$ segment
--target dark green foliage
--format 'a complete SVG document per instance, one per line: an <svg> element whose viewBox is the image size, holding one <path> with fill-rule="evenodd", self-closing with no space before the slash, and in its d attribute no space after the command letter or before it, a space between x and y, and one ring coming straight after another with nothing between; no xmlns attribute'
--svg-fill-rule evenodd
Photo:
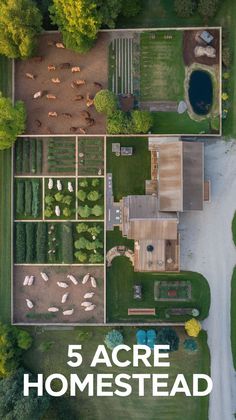
<svg viewBox="0 0 236 420"><path fill-rule="evenodd" d="M35 174L36 170L36 141L35 139L31 139L30 144L30 165L31 163L30 172L34 174Z"/></svg>
<svg viewBox="0 0 236 420"><path fill-rule="evenodd" d="M170 347L170 352L175 351L177 351L179 346L179 339L178 335L174 329L167 327L165 327L158 331L157 338L157 344L160 345L169 345Z"/></svg>
<svg viewBox="0 0 236 420"><path fill-rule="evenodd" d="M39 223L37 224L36 243L36 257L37 263L46 263L47 261L47 223Z"/></svg>
<svg viewBox="0 0 236 420"><path fill-rule="evenodd" d="M32 223L26 223L26 227L25 225L26 231L26 263L33 263L35 258L35 225Z"/></svg>
<svg viewBox="0 0 236 420"><path fill-rule="evenodd" d="M26 109L24 103L21 101L16 101L13 105L10 98L4 98L0 93L0 125L1 129L0 136L0 151L12 147L17 137L23 133L25 129L26 115ZM0 28L0 38L1 36L1 30ZM1 18L1 12L0 14L0 20Z"/></svg>
<svg viewBox="0 0 236 420"><path fill-rule="evenodd" d="M15 232L15 247L16 245L15 254L16 263L24 263L25 261L25 255L26 239L25 224L23 223L16 223Z"/></svg>
<svg viewBox="0 0 236 420"><path fill-rule="evenodd" d="M37 138L36 145L36 171L37 173L41 173L42 171L42 140L38 139Z"/></svg>
<svg viewBox="0 0 236 420"><path fill-rule="evenodd" d="M121 14L125 17L131 17L135 16L140 13L141 9L141 0L123 0L122 3L122 7Z"/></svg>
<svg viewBox="0 0 236 420"><path fill-rule="evenodd" d="M23 180L18 180L20 179L16 180L16 213L18 214L22 214L24 213L25 205L24 207L25 199L24 201L25 191L25 184Z"/></svg>
<svg viewBox="0 0 236 420"><path fill-rule="evenodd" d="M0 416L2 419L23 420L39 420L43 418L50 405L50 398L47 394L38 398L36 389L30 389L29 395L28 397L24 397L22 392L23 388L23 382L24 374L28 373L23 368L19 368L11 377L4 379L0 383ZM36 381L36 378L30 373L30 382Z"/></svg>
<svg viewBox="0 0 236 420"><path fill-rule="evenodd" d="M193 352L197 351L198 347L197 341L195 339L189 338L184 341L184 348L186 351Z"/></svg>
<svg viewBox="0 0 236 420"><path fill-rule="evenodd" d="M17 342L18 346L23 350L27 350L32 347L33 340L31 336L26 330L18 329Z"/></svg>
<svg viewBox="0 0 236 420"><path fill-rule="evenodd" d="M62 262L68 264L73 263L73 238L72 225L69 221L68 223L63 223L62 225L61 244L62 258Z"/></svg>
<svg viewBox="0 0 236 420"><path fill-rule="evenodd" d="M180 17L189 17L193 14L196 9L196 1L194 0L175 0L174 6L176 14Z"/></svg>
<svg viewBox="0 0 236 420"><path fill-rule="evenodd" d="M25 215L27 216L31 216L32 208L32 186L31 181L27 180L25 182Z"/></svg>
<svg viewBox="0 0 236 420"><path fill-rule="evenodd" d="M152 113L147 111L143 111L136 110L131 113L132 120L133 132L138 134L147 133L148 133L151 128L153 124L153 118Z"/></svg>
<svg viewBox="0 0 236 420"><path fill-rule="evenodd" d="M16 173L18 174L22 172L23 154L23 145L22 141L18 140L16 143L15 152L15 165Z"/></svg>
<svg viewBox="0 0 236 420"><path fill-rule="evenodd" d="M199 14L203 16L206 19L213 18L216 13L219 6L219 0L199 0L198 6L198 10Z"/></svg>
<svg viewBox="0 0 236 420"><path fill-rule="evenodd" d="M35 219L36 218L39 216L40 210L39 205L40 207L40 185L39 180L34 180L36 179L32 180L32 215Z"/></svg>
<svg viewBox="0 0 236 420"><path fill-rule="evenodd" d="M106 89L105 90L101 90L95 95L94 102L95 107L97 111L97 112L102 113L109 115L117 109L117 98L115 94L111 91L110 91Z"/></svg>
<svg viewBox="0 0 236 420"><path fill-rule="evenodd" d="M107 132L110 134L129 134L133 132L133 128L132 123L127 113L124 112L120 110L117 110L107 117Z"/></svg>
<svg viewBox="0 0 236 420"><path fill-rule="evenodd" d="M112 350L117 346L123 344L123 336L120 331L116 330L112 330L108 332L105 337L104 342L109 349Z"/></svg>
<svg viewBox="0 0 236 420"><path fill-rule="evenodd" d="M30 158L30 141L28 140L24 140L23 142L22 140L23 146L23 153L22 160L23 158L22 167L22 171L23 173L27 173L29 172Z"/></svg>

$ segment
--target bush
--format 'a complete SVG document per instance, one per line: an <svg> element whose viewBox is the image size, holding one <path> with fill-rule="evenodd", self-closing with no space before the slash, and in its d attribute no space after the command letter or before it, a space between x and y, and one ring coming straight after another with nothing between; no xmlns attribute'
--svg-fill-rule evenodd
<svg viewBox="0 0 236 420"><path fill-rule="evenodd" d="M197 337L199 334L201 330L201 325L199 321L198 321L194 318L192 318L192 319L186 322L185 325L185 329L187 333L190 337Z"/></svg>
<svg viewBox="0 0 236 420"><path fill-rule="evenodd" d="M79 206L78 209L78 213L81 218L87 218L89 217L91 213L91 209L86 205L84 206Z"/></svg>
<svg viewBox="0 0 236 420"><path fill-rule="evenodd" d="M94 254L91 254L89 257L89 263L93 264L102 263L103 263L104 259L104 256L98 253Z"/></svg>
<svg viewBox="0 0 236 420"><path fill-rule="evenodd" d="M78 225L77 223L76 230L78 233L81 233L89 231L89 225L88 225L85 223L79 223Z"/></svg>
<svg viewBox="0 0 236 420"><path fill-rule="evenodd" d="M102 230L101 226L97 225L93 226L92 226L87 229L88 231L91 235L91 236L95 236L95 237L99 235L102 231Z"/></svg>
<svg viewBox="0 0 236 420"><path fill-rule="evenodd" d="M50 207L46 207L44 213L45 217L48 218L52 217L53 213L53 211Z"/></svg>
<svg viewBox="0 0 236 420"><path fill-rule="evenodd" d="M84 202L85 200L87 195L85 191L83 190L78 190L77 194L77 198L81 201Z"/></svg>
<svg viewBox="0 0 236 420"><path fill-rule="evenodd" d="M88 181L85 179L79 181L79 186L83 188L89 187L88 186Z"/></svg>
<svg viewBox="0 0 236 420"><path fill-rule="evenodd" d="M31 348L33 341L32 337L31 336L28 332L24 330L18 329L17 342L19 348L23 350L27 350Z"/></svg>
<svg viewBox="0 0 236 420"><path fill-rule="evenodd" d="M66 195L65 197L64 195L62 202L68 206L70 206L72 202L72 196L68 195Z"/></svg>
<svg viewBox="0 0 236 420"><path fill-rule="evenodd" d="M140 13L141 9L141 1L139 0L123 0L122 5L122 9L121 14L125 17L133 17Z"/></svg>
<svg viewBox="0 0 236 420"><path fill-rule="evenodd" d="M62 254L62 262L68 264L72 264L73 262L73 236L72 225L69 221L68 223L63 223L62 228L62 236L61 240Z"/></svg>
<svg viewBox="0 0 236 420"><path fill-rule="evenodd" d="M131 115L132 117L133 129L134 133L140 134L144 133L148 133L151 128L153 124L153 117L151 113L147 111L144 111L134 110Z"/></svg>
<svg viewBox="0 0 236 420"><path fill-rule="evenodd" d="M0 150L8 149L12 147L17 137L22 134L25 130L26 114L25 104L21 101L17 101L13 105L10 98L5 98L0 94L0 128L1 126L0 135ZM1 30L0 31L0 38L1 36ZM0 18L1 20L1 13Z"/></svg>
<svg viewBox="0 0 236 420"><path fill-rule="evenodd" d="M21 215L24 213L25 205L25 199L24 201L25 193L25 186L24 181L20 180L16 180L16 213L20 215Z"/></svg>
<svg viewBox="0 0 236 420"><path fill-rule="evenodd" d="M94 178L96 179L92 179L91 184L93 188L94 186L94 188L99 186L100 182L98 178Z"/></svg>
<svg viewBox="0 0 236 420"><path fill-rule="evenodd" d="M105 337L104 342L107 347L111 350L112 350L117 346L123 344L123 335L117 330L111 330L113 331L109 331Z"/></svg>
<svg viewBox="0 0 236 420"><path fill-rule="evenodd" d="M90 191L87 197L89 201L98 201L100 197L100 195L98 191L94 190L92 191Z"/></svg>
<svg viewBox="0 0 236 420"><path fill-rule="evenodd" d="M198 10L199 14L203 16L206 19L214 17L217 11L219 4L219 0L199 0L198 6Z"/></svg>
<svg viewBox="0 0 236 420"><path fill-rule="evenodd" d="M34 223L26 223L26 263L33 263L35 258L35 227Z"/></svg>
<svg viewBox="0 0 236 420"><path fill-rule="evenodd" d="M23 223L16 223L15 234L15 239L16 253L15 257L16 259L16 263L24 263L25 261L25 257L26 239L25 224Z"/></svg>
<svg viewBox="0 0 236 420"><path fill-rule="evenodd" d="M109 134L129 134L133 132L133 128L132 123L130 119L126 113L120 110L117 110L107 117L107 130Z"/></svg>
<svg viewBox="0 0 236 420"><path fill-rule="evenodd" d="M32 186L31 181L27 180L25 182L25 212L24 210L25 216L31 216L32 212Z"/></svg>
<svg viewBox="0 0 236 420"><path fill-rule="evenodd" d="M179 346L179 338L175 330L171 328L167 327L165 327L158 331L157 338L157 344L160 345L169 345L170 347L170 352L175 351L177 351Z"/></svg>
<svg viewBox="0 0 236 420"><path fill-rule="evenodd" d="M74 245L76 249L86 249L87 247L87 245L89 242L87 239L82 236L83 237L81 237L76 241L75 241Z"/></svg>
<svg viewBox="0 0 236 420"><path fill-rule="evenodd" d="M35 219L36 218L39 216L40 210L40 185L39 180L32 180L32 215Z"/></svg>
<svg viewBox="0 0 236 420"><path fill-rule="evenodd" d="M69 218L70 217L72 213L71 210L67 207L63 209L63 215L67 218Z"/></svg>
<svg viewBox="0 0 236 420"><path fill-rule="evenodd" d="M103 206L97 205L96 205L92 208L91 212L94 216L98 217L103 215L104 211Z"/></svg>
<svg viewBox="0 0 236 420"><path fill-rule="evenodd" d="M47 206L52 206L54 204L55 200L56 199L52 196L54 195L49 194L45 196L45 204L49 205Z"/></svg>
<svg viewBox="0 0 236 420"><path fill-rule="evenodd" d="M54 197L57 202L62 202L62 201L64 197L63 193L59 192L57 192L54 196Z"/></svg>
<svg viewBox="0 0 236 420"><path fill-rule="evenodd" d="M39 223L37 224L36 243L36 257L37 263L46 263L47 261L47 223Z"/></svg>
<svg viewBox="0 0 236 420"><path fill-rule="evenodd" d="M87 254L81 251L78 251L74 254L76 258L80 263L83 263L87 261Z"/></svg>
<svg viewBox="0 0 236 420"><path fill-rule="evenodd" d="M117 108L117 98L115 94L111 91L107 90L100 90L95 96L94 101L94 105L97 111L97 112L102 113L109 115L113 113Z"/></svg>
<svg viewBox="0 0 236 420"><path fill-rule="evenodd" d="M196 1L194 0L175 0L174 6L176 14L180 17L182 17L186 18L191 16L194 14L196 7Z"/></svg>
<svg viewBox="0 0 236 420"><path fill-rule="evenodd" d="M198 347L196 340L192 339L186 339L184 342L184 349L187 351L192 352L197 351Z"/></svg>

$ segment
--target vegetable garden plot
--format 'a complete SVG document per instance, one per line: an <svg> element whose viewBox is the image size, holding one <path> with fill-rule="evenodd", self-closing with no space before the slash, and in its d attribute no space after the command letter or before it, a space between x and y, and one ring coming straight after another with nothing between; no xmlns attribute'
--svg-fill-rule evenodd
<svg viewBox="0 0 236 420"><path fill-rule="evenodd" d="M46 171L49 174L62 174L67 175L65 174L75 175L75 138L67 137L59 138L61 137L55 137L53 138L49 138L46 145L47 149L47 153L46 160L47 158Z"/></svg>
<svg viewBox="0 0 236 420"><path fill-rule="evenodd" d="M104 227L103 223L87 222L89 223L80 223L73 225L74 229L74 257L76 262L81 264L86 263L95 264L100 263L104 263Z"/></svg>
<svg viewBox="0 0 236 420"><path fill-rule="evenodd" d="M24 219L28 220L35 219L40 219L42 216L42 180L37 178L31 179L24 179L19 178L15 180L15 216L17 220Z"/></svg>
<svg viewBox="0 0 236 420"><path fill-rule="evenodd" d="M102 220L104 216L104 178L79 178L78 183L77 200L78 198L78 217L81 219L98 219Z"/></svg>
<svg viewBox="0 0 236 420"><path fill-rule="evenodd" d="M17 175L38 174L42 174L43 152L43 140L36 138L18 138L16 142L15 149L15 172Z"/></svg>
<svg viewBox="0 0 236 420"><path fill-rule="evenodd" d="M44 215L46 219L59 219L57 220L66 219L75 219L76 206L75 193L75 179L71 178L62 179L58 178L45 178L45 204Z"/></svg>
<svg viewBox="0 0 236 420"><path fill-rule="evenodd" d="M86 176L86 175L90 176L103 175L104 173L104 139L99 137L99 138L93 137L95 138L79 138L78 143L78 175L82 176Z"/></svg>

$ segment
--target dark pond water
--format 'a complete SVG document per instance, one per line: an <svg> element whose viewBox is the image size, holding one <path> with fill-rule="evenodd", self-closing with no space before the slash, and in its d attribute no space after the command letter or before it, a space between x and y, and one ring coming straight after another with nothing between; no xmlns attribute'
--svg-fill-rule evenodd
<svg viewBox="0 0 236 420"><path fill-rule="evenodd" d="M212 105L213 97L213 87L211 77L209 73L201 70L197 70L192 72L189 83L189 99L192 107L195 113L199 115L204 115L208 114Z"/></svg>

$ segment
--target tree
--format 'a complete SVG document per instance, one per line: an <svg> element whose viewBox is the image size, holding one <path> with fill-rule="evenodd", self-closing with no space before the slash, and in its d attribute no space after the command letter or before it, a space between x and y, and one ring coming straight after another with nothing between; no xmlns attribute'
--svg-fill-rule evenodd
<svg viewBox="0 0 236 420"><path fill-rule="evenodd" d="M104 211L103 206L97 205L96 205L92 208L91 212L94 216L98 217L103 215Z"/></svg>
<svg viewBox="0 0 236 420"><path fill-rule="evenodd" d="M0 150L3 150L12 147L17 137L22 134L25 130L26 114L25 106L22 101L18 101L13 105L10 99L3 97L0 92Z"/></svg>
<svg viewBox="0 0 236 420"><path fill-rule="evenodd" d="M85 205L86 206L79 206L78 209L78 213L81 218L87 218L89 217L91 213L91 208L90 210L89 206Z"/></svg>
<svg viewBox="0 0 236 420"><path fill-rule="evenodd" d="M184 349L187 351L192 352L197 351L198 347L196 340L192 339L186 339L184 342Z"/></svg>
<svg viewBox="0 0 236 420"><path fill-rule="evenodd" d="M196 1L194 0L175 0L174 6L176 14L180 17L182 17L186 18L192 16L196 8Z"/></svg>
<svg viewBox="0 0 236 420"><path fill-rule="evenodd" d="M132 123L130 119L126 113L120 110L117 110L107 117L107 130L109 134L129 134L133 132L133 128Z"/></svg>
<svg viewBox="0 0 236 420"><path fill-rule="evenodd" d="M214 17L215 13L216 14L219 4L219 0L199 0L198 6L198 10L199 14L203 16L206 19Z"/></svg>
<svg viewBox="0 0 236 420"><path fill-rule="evenodd" d="M79 189L77 193L77 197L80 201L84 202L85 200L87 195L85 191L81 189L80 190Z"/></svg>
<svg viewBox="0 0 236 420"><path fill-rule="evenodd" d="M193 318L186 322L185 323L185 329L187 333L190 337L197 337L199 334L201 330L201 325L199 321L198 321L194 318Z"/></svg>
<svg viewBox="0 0 236 420"><path fill-rule="evenodd" d="M170 346L170 352L175 351L177 351L179 346L179 338L175 330L171 328L167 327L165 327L158 331L157 338L157 344L165 344Z"/></svg>
<svg viewBox="0 0 236 420"><path fill-rule="evenodd" d="M1 2L0 21L0 53L10 58L20 58L24 59L32 56L36 50L37 44L37 38L42 30L42 17L39 10L33 1L29 0L5 0Z"/></svg>
<svg viewBox="0 0 236 420"><path fill-rule="evenodd" d="M112 350L117 346L122 344L123 342L123 335L117 330L110 330L106 335L104 341L105 345L111 350Z"/></svg>
<svg viewBox="0 0 236 420"><path fill-rule="evenodd" d="M153 124L153 117L151 113L147 111L142 111L136 110L132 112L132 117L133 127L134 133L148 133Z"/></svg>
<svg viewBox="0 0 236 420"><path fill-rule="evenodd" d="M135 16L140 13L141 9L141 1L139 0L123 0L121 14L126 17L131 17Z"/></svg>
<svg viewBox="0 0 236 420"><path fill-rule="evenodd" d="M85 223L79 223L76 227L76 231L79 233L87 232L89 230L89 226Z"/></svg>
<svg viewBox="0 0 236 420"><path fill-rule="evenodd" d="M87 197L89 201L98 201L100 197L100 195L98 191L96 190L92 190L94 191L90 191Z"/></svg>
<svg viewBox="0 0 236 420"><path fill-rule="evenodd" d="M87 257L86 253L85 253L81 251L77 251L74 255L75 255L76 259L82 263L86 262L87 258Z"/></svg>
<svg viewBox="0 0 236 420"><path fill-rule="evenodd" d="M95 96L94 101L94 105L97 111L97 112L102 113L109 115L113 113L117 108L117 98L115 94L111 91L110 91L106 89L104 90L100 90Z"/></svg>
<svg viewBox="0 0 236 420"><path fill-rule="evenodd" d="M11 377L0 380L0 418L4 419L8 419L29 420L33 419L38 420L42 419L49 407L51 399L47 394L38 398L36 389L30 389L29 393L29 397L24 397L22 392L23 388L23 382L24 374L27 373L23 368L19 368ZM32 382L36 380L32 374L30 374L30 381Z"/></svg>
<svg viewBox="0 0 236 420"><path fill-rule="evenodd" d="M94 253L96 254L91 254L89 257L89 263L93 264L102 263L104 259L104 256L98 253Z"/></svg>

